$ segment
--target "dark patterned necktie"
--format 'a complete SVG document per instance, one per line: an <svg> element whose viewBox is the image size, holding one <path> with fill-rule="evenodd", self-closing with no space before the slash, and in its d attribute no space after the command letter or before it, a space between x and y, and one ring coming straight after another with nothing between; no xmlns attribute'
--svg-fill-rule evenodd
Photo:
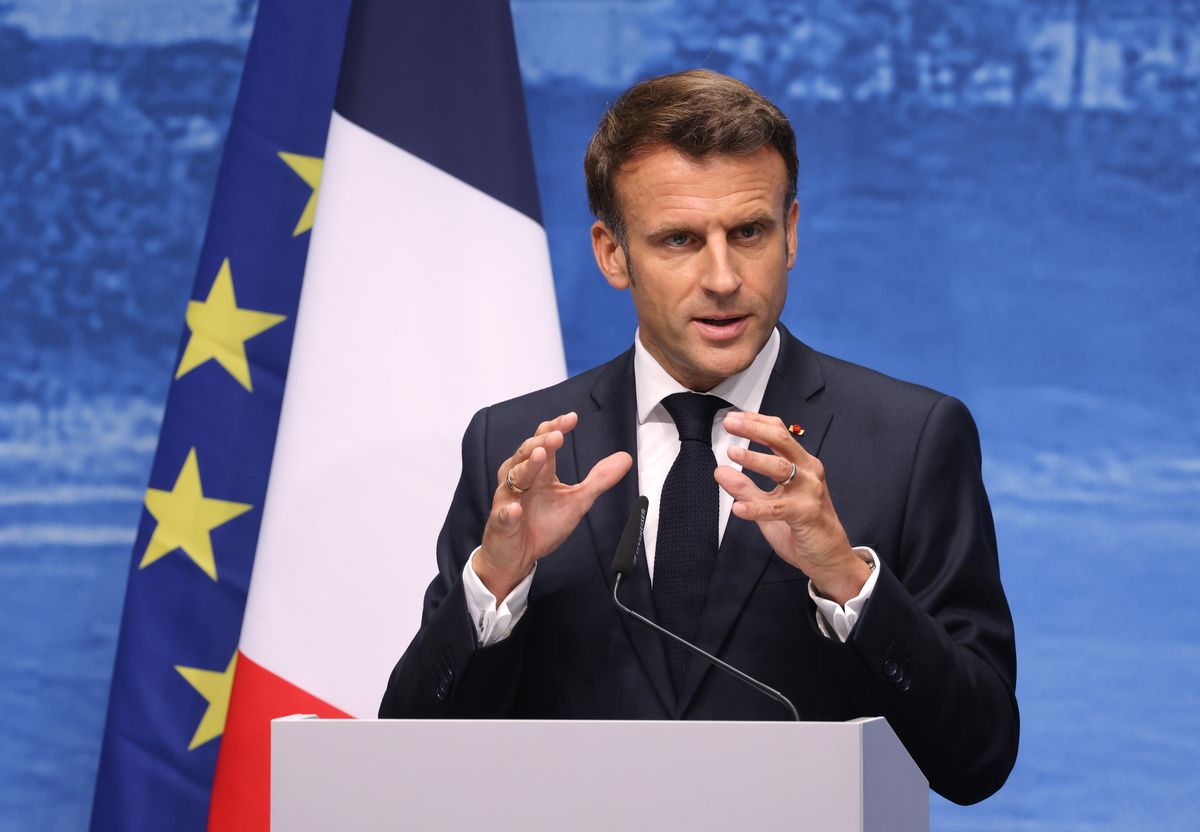
<svg viewBox="0 0 1200 832"><path fill-rule="evenodd" d="M713 474L717 465L711 444L713 420L719 410L731 405L718 397L693 393L678 393L665 398L662 403L675 422L679 432L680 449L664 483L659 506L658 532L653 573L653 592L659 624L688 641L694 640L718 549L719 493ZM681 690L690 656L686 649L668 641L665 646L670 673L676 692Z"/></svg>

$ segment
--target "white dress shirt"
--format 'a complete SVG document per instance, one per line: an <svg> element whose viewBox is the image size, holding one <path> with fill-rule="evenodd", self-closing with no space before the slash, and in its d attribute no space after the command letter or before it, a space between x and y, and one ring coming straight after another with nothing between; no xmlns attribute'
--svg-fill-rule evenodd
<svg viewBox="0 0 1200 832"><path fill-rule="evenodd" d="M639 333L635 336L634 365L637 417L637 453L639 492L648 498L643 550L652 581L657 538L658 508L662 487L680 448L677 427L662 403L667 396L688 390L673 378L643 346ZM728 434L723 425L724 416L731 411L758 412L779 352L780 336L776 329L750 366L742 372L728 378L708 392L730 403L733 407L720 410L713 419L712 446L718 465L728 465L740 471L741 466L729 460L728 451L733 444L746 449L750 440ZM462 574L467 604L481 647L493 644L508 636L525 611L535 568L500 604L475 573L469 558ZM834 636L844 642L848 638L876 582L880 566L876 553L865 546L855 550L873 569L860 593L843 606L817 595L809 581L809 593L817 607L817 624L827 637ZM721 488L719 492L719 540L723 538L734 498Z"/></svg>

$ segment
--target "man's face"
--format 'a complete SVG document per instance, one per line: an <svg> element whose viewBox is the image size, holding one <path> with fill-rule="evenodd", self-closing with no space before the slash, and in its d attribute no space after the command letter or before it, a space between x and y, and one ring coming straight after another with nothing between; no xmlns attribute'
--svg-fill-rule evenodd
<svg viewBox="0 0 1200 832"><path fill-rule="evenodd" d="M766 342L779 317L786 298L787 272L795 260L797 207L794 201L785 213L786 167L775 149L767 147L747 156L715 155L696 160L665 146L645 151L621 167L616 176L616 190L626 230L627 248L623 248L608 228L598 221L591 230L597 263L613 287L631 290L644 346L677 381L692 390L705 391L749 366Z"/></svg>

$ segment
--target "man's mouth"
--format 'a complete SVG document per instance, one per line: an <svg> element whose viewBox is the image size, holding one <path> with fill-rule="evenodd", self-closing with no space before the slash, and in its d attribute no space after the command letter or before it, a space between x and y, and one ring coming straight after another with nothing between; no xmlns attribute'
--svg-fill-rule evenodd
<svg viewBox="0 0 1200 832"><path fill-rule="evenodd" d="M704 317L695 318L700 322L711 326L724 327L731 326L744 319L747 316L740 315L738 316Z"/></svg>
<svg viewBox="0 0 1200 832"><path fill-rule="evenodd" d="M748 319L748 315L719 315L710 317L696 317L692 319L702 338L711 343L734 342L740 338L746 329Z"/></svg>

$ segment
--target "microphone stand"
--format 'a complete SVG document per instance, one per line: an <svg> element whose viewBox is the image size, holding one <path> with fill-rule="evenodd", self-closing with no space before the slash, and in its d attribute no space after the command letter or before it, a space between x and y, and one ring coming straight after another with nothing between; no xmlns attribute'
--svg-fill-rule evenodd
<svg viewBox="0 0 1200 832"><path fill-rule="evenodd" d="M622 604L618 597L618 592L623 576L619 571L614 578L612 598L616 606L625 614L663 635L748 685L785 706L789 711L794 721L801 721L798 712L790 700L783 694L723 661Z"/></svg>

